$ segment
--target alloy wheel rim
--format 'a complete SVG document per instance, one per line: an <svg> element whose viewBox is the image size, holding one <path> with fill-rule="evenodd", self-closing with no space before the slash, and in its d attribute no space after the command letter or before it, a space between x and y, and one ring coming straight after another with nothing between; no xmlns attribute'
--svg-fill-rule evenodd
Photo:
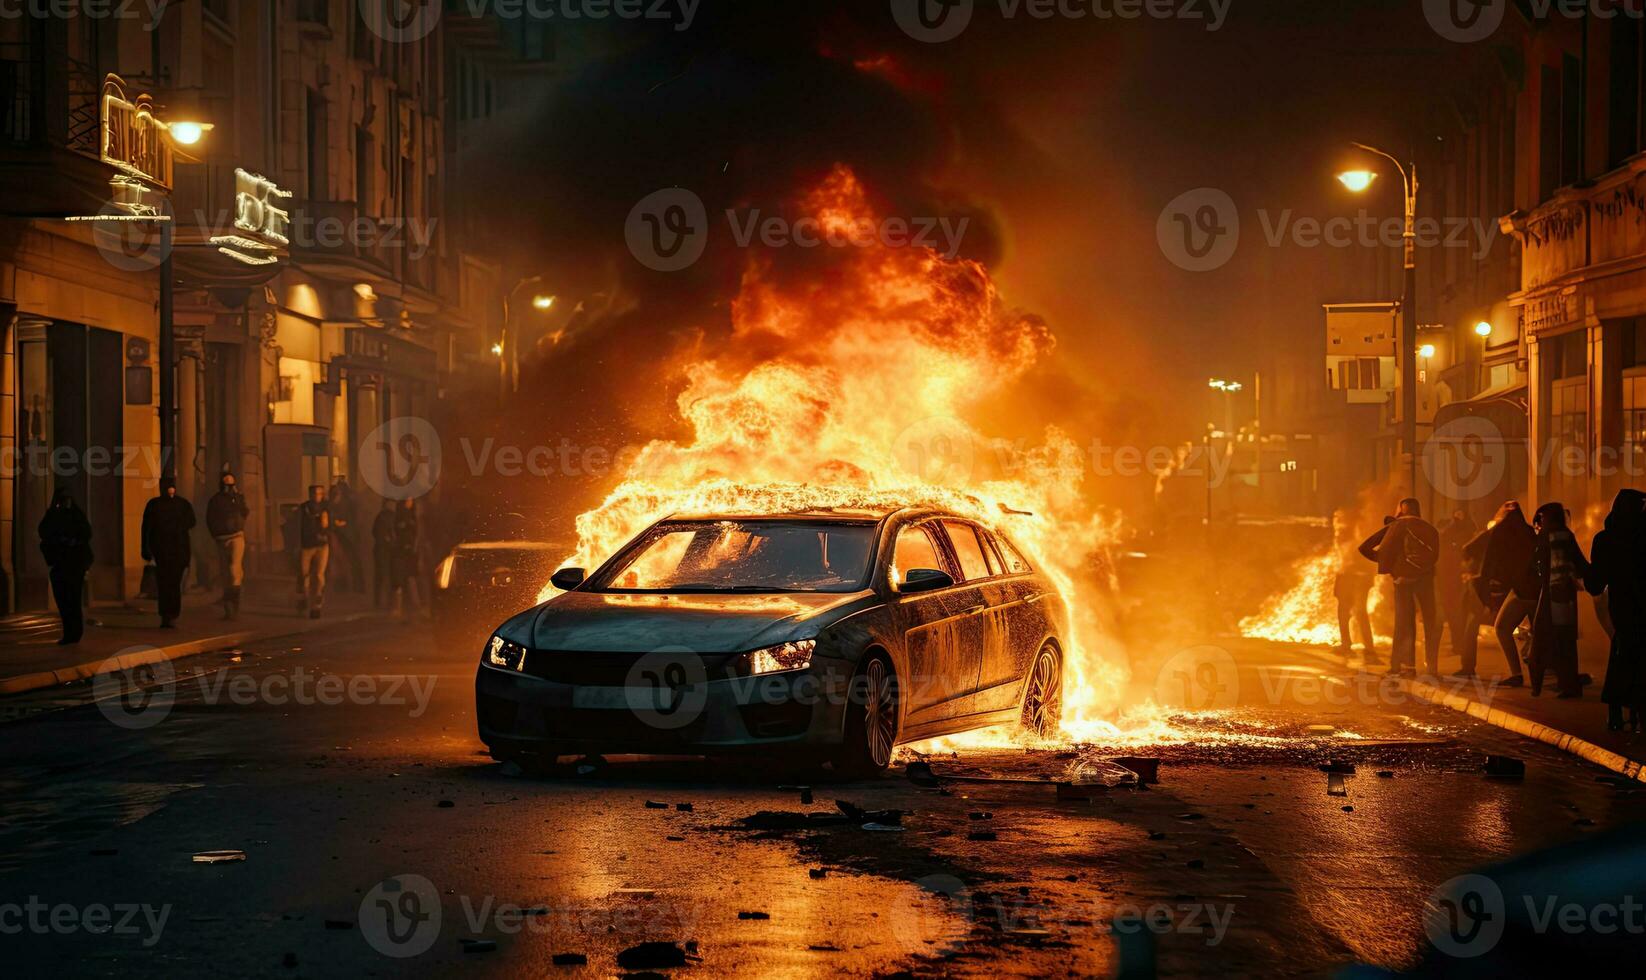
<svg viewBox="0 0 1646 980"><path fill-rule="evenodd" d="M1060 719L1061 705L1061 677L1056 656L1049 648L1043 648L1037 658L1031 674L1024 704L1024 725L1042 738L1055 730Z"/></svg>
<svg viewBox="0 0 1646 980"><path fill-rule="evenodd" d="M892 678L883 661L877 659L870 662L866 671L867 684L864 720L871 760L878 766L886 766L889 762L895 737L896 711L892 689Z"/></svg>

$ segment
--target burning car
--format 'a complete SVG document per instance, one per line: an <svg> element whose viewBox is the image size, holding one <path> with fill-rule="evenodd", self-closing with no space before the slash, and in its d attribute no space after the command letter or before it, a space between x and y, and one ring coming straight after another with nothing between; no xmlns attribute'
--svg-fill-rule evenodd
<svg viewBox="0 0 1646 980"><path fill-rule="evenodd" d="M479 734L495 758L528 764L577 753L712 754L776 750L832 763L838 771L867 775L887 767L895 744L1013 721L1042 736L1057 731L1061 710L1066 609L1059 593L1000 531L951 512L923 507L885 511L826 510L771 515L671 517L651 525L590 575L577 568L561 569L552 581L565 592L502 623L482 649L476 683Z"/></svg>

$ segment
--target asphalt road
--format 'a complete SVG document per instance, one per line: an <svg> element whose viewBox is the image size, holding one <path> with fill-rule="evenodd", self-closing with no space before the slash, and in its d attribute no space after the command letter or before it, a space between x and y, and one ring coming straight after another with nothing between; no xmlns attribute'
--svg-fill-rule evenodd
<svg viewBox="0 0 1646 980"><path fill-rule="evenodd" d="M1475 867L1646 817L1646 795L1571 757L1440 709L1358 689L1310 654L1259 644L1226 647L1236 681L1212 711L1182 712L1144 737L1085 747L964 749L929 756L938 773L998 779L1065 779L1114 754L1161 756L1159 785L1092 792L1092 800L1058 801L1051 784L965 781L925 789L897 775L866 783L811 781L808 805L792 773L748 763L614 759L594 771L539 778L508 772L484 755L472 723L473 655L433 651L425 628L356 623L303 639L185 660L144 716L88 685L1 701L0 943L9 975L319 976L480 974L608 976L686 961L677 975L1110 975L1140 956L1170 975L1322 974L1354 962L1401 968L1423 951L1425 905L1438 884ZM838 816L837 798L867 809L905 809L901 830L867 830ZM1527 761L1525 780L1494 780L1478 771L1486 753L1508 753ZM1334 758L1357 764L1344 796L1330 795L1320 764ZM196 863L197 852L243 850L244 861Z"/></svg>

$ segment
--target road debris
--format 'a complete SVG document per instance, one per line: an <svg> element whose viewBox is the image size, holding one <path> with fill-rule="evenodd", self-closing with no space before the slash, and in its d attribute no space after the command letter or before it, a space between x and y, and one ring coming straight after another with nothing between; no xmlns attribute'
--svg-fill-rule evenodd
<svg viewBox="0 0 1646 980"><path fill-rule="evenodd" d="M1327 796L1346 797L1348 793L1345 777L1340 773L1331 771L1327 775Z"/></svg>
<svg viewBox="0 0 1646 980"><path fill-rule="evenodd" d="M823 826L844 825L852 821L843 814L821 812L809 813L794 811L759 811L738 821L743 829L768 831L806 829Z"/></svg>
<svg viewBox="0 0 1646 980"><path fill-rule="evenodd" d="M825 868L811 868L808 872L811 879L821 879L825 878L827 872Z"/></svg>
<svg viewBox="0 0 1646 980"><path fill-rule="evenodd" d="M770 914L763 911L739 911L737 915L739 920L770 920Z"/></svg>
<svg viewBox="0 0 1646 980"><path fill-rule="evenodd" d="M552 964L558 966L576 966L587 965L588 960L586 955L582 953L557 953L552 955L551 960Z"/></svg>
<svg viewBox="0 0 1646 980"><path fill-rule="evenodd" d="M1502 755L1488 755L1484 768L1485 774L1492 777L1513 778L1520 778L1525 776L1525 765L1524 761L1514 757Z"/></svg>
<svg viewBox="0 0 1646 980"><path fill-rule="evenodd" d="M625 949L617 954L617 965L630 970L665 969L683 966L688 962L687 953L677 943L666 941L647 941Z"/></svg>
<svg viewBox="0 0 1646 980"><path fill-rule="evenodd" d="M873 822L869 822L861 825L862 830L874 832L901 832L905 830L904 826Z"/></svg>
<svg viewBox="0 0 1646 980"><path fill-rule="evenodd" d="M985 811L972 811L967 814L969 819L974 821L993 820L993 813Z"/></svg>
<svg viewBox="0 0 1646 980"><path fill-rule="evenodd" d="M226 849L228 850L214 850L195 853L192 857L193 863L212 864L245 861L246 857L244 851L240 850Z"/></svg>
<svg viewBox="0 0 1646 980"><path fill-rule="evenodd" d="M1327 763L1318 767L1322 772L1346 775L1355 775L1357 771L1354 763L1342 760L1333 759Z"/></svg>
<svg viewBox="0 0 1646 980"><path fill-rule="evenodd" d="M971 841L989 842L998 840L997 833L992 830L975 830L968 833L967 839Z"/></svg>
<svg viewBox="0 0 1646 980"><path fill-rule="evenodd" d="M1158 771L1160 760L1156 758L1123 756L1111 760L1116 764L1136 774L1139 785L1159 784Z"/></svg>
<svg viewBox="0 0 1646 980"><path fill-rule="evenodd" d="M463 953L483 953L497 951L497 941L489 939L476 939L464 938L459 940Z"/></svg>
<svg viewBox="0 0 1646 980"><path fill-rule="evenodd" d="M836 799L835 803L840 812L853 822L868 822L891 825L901 825L905 811L899 809L865 810L848 801Z"/></svg>
<svg viewBox="0 0 1646 980"><path fill-rule="evenodd" d="M669 804L665 802L647 800L644 804L646 809L665 810L669 809Z"/></svg>

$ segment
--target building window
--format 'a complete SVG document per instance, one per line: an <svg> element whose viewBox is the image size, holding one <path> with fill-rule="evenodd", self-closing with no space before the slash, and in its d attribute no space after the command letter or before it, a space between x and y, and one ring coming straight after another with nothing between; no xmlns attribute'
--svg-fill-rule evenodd
<svg viewBox="0 0 1646 980"><path fill-rule="evenodd" d="M330 200L327 179L328 131L326 104L324 99L317 91L310 89L307 96L307 186L309 199L315 201Z"/></svg>
<svg viewBox="0 0 1646 980"><path fill-rule="evenodd" d="M1581 110L1581 62L1575 57L1564 55L1559 69L1547 65L1541 68L1540 78L1539 149L1539 185L1540 199L1547 200L1560 187L1577 182L1580 168L1582 119Z"/></svg>
<svg viewBox="0 0 1646 980"><path fill-rule="evenodd" d="M1614 168L1642 149L1640 125L1642 84L1641 27L1637 19L1625 16L1613 19L1611 26L1608 105L1608 168Z"/></svg>
<svg viewBox="0 0 1646 980"><path fill-rule="evenodd" d="M1638 474L1646 471L1646 367L1637 367L1625 371L1622 380L1622 408L1623 420L1622 443L1622 460L1625 474Z"/></svg>

